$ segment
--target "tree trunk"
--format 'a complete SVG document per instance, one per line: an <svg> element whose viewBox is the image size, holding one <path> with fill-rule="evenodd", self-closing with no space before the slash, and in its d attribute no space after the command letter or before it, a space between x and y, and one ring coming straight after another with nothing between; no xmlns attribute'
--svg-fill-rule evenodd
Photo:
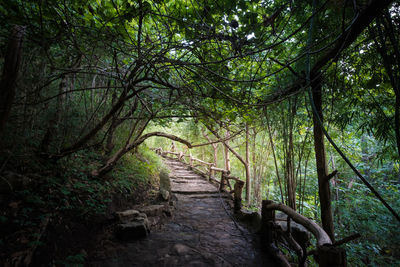
<svg viewBox="0 0 400 267"><path fill-rule="evenodd" d="M1 137L11 110L13 101L15 96L16 82L17 81L22 52L23 39L25 32L25 27L17 25L12 28L9 39L7 50L5 57L2 78L0 82L0 137Z"/></svg>
<svg viewBox="0 0 400 267"><path fill-rule="evenodd" d="M284 197L281 180L277 163L277 161L275 153L275 149L271 131L268 118L267 112L267 110L265 114L267 125L267 126L269 137L271 148L273 155L275 169L278 180L280 192L281 194L281 203L284 203Z"/></svg>
<svg viewBox="0 0 400 267"><path fill-rule="evenodd" d="M246 124L246 143L245 141L246 147L246 157L245 162L246 162L245 166L246 176L246 199L247 203L250 203L251 191L250 177L250 173L249 154L249 128L247 122Z"/></svg>
<svg viewBox="0 0 400 267"><path fill-rule="evenodd" d="M286 165L285 163L286 171L287 187L288 201L288 205L294 210L296 210L296 187L294 171L293 160L293 138L292 129L289 129L288 149L286 155Z"/></svg>
<svg viewBox="0 0 400 267"><path fill-rule="evenodd" d="M260 169L258 174L257 172L256 151L256 142L257 132L255 128L253 128L253 133L252 138L253 136L252 149L252 155L253 183L253 192L254 198L257 204L259 204L260 200L260 175L261 170Z"/></svg>
<svg viewBox="0 0 400 267"><path fill-rule="evenodd" d="M327 179L328 173L328 169L327 165L324 141L324 136L322 128L319 123L317 117L313 113L313 118L314 146L316 159L317 173L318 177L319 195L321 210L321 217L323 228L334 242L334 232L333 219L331 205L331 200L329 180ZM322 122L323 121L322 112L322 92L321 77L317 74L310 80L313 80L312 87L312 94L316 109Z"/></svg>
<svg viewBox="0 0 400 267"><path fill-rule="evenodd" d="M294 118L296 111L296 98L293 102L290 98L289 101L289 108L288 112L289 118L287 118L288 122L287 129L287 142L285 160L285 170L287 185L288 205L294 210L296 210L296 183L294 167L294 153L293 134Z"/></svg>
<svg viewBox="0 0 400 267"><path fill-rule="evenodd" d="M112 116L111 123L107 137L105 149L106 153L107 154L111 153L115 145L113 139L115 130L116 130L118 122L117 120L118 118L118 113L116 113ZM112 95L112 105L115 105L117 98L115 91L114 91ZM108 81L108 87L110 87L110 82L112 81Z"/></svg>
<svg viewBox="0 0 400 267"><path fill-rule="evenodd" d="M229 173L231 170L230 161L229 150L227 146L229 141L228 140L223 144L225 144L224 148L225 164L225 168ZM225 137L228 138L230 137L230 132L228 131L226 131L226 133Z"/></svg>
<svg viewBox="0 0 400 267"><path fill-rule="evenodd" d="M202 130L202 133L204 137L205 137L207 141L211 143L213 149L213 158L214 166L217 167L218 157L218 143L213 143L211 142L215 142L203 131L205 130Z"/></svg>

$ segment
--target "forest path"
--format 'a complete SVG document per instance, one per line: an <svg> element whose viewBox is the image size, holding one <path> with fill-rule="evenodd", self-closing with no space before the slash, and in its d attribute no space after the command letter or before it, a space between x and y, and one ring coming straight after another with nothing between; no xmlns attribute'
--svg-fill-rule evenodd
<svg viewBox="0 0 400 267"><path fill-rule="evenodd" d="M176 196L175 207L172 218L163 225L161 229L153 230L148 237L127 244L122 255L97 262L96 266L200 266L272 266L276 265L261 251L257 238L246 229L233 221L231 209L227 202L226 196L220 195L217 188L201 176L188 169L186 165L178 161L170 159L164 159L171 170L170 177L172 194Z"/></svg>

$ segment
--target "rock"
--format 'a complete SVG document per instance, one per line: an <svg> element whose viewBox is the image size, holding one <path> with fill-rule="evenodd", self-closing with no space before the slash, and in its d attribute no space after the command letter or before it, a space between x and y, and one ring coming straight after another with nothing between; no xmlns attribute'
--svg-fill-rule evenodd
<svg viewBox="0 0 400 267"><path fill-rule="evenodd" d="M117 218L118 218L120 222L128 222L133 220L138 217L139 217L140 212L137 210L133 210L133 209L131 210L127 210L115 213Z"/></svg>
<svg viewBox="0 0 400 267"><path fill-rule="evenodd" d="M173 248L174 252L179 255L181 256L186 254L190 252L191 250L190 248L185 245L181 244L175 244Z"/></svg>
<svg viewBox="0 0 400 267"><path fill-rule="evenodd" d="M168 205L167 204L164 208L164 214L169 217L173 216L172 215L172 212L170 206Z"/></svg>
<svg viewBox="0 0 400 267"><path fill-rule="evenodd" d="M170 197L170 195L169 191L168 191L164 189L160 189L160 193L161 197L164 201L168 201Z"/></svg>
<svg viewBox="0 0 400 267"><path fill-rule="evenodd" d="M147 218L143 219L139 219L136 221L129 222L127 223L119 224L118 223L115 234L118 239L126 241L135 239L145 237L149 234L149 223L147 219Z"/></svg>
<svg viewBox="0 0 400 267"><path fill-rule="evenodd" d="M160 179L160 189L163 189L167 191L170 191L171 189L169 174L166 170L161 170L159 175Z"/></svg>
<svg viewBox="0 0 400 267"><path fill-rule="evenodd" d="M161 216L162 214L164 209L164 205L149 205L151 206L147 206L140 208L139 207L139 211L146 214L148 216Z"/></svg>
<svg viewBox="0 0 400 267"><path fill-rule="evenodd" d="M132 210L127 210L120 212L116 212L117 217L121 223L117 225L115 232L118 239L125 240L130 240L147 236L150 231L150 224L145 213L141 213L137 210L130 209Z"/></svg>
<svg viewBox="0 0 400 267"><path fill-rule="evenodd" d="M156 216L154 217L148 217L148 220L151 226L153 226L157 225L160 221L160 217Z"/></svg>

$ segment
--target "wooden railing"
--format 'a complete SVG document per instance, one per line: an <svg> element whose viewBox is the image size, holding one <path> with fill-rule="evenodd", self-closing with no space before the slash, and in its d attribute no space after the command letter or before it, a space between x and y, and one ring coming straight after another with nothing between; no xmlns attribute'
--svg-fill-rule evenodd
<svg viewBox="0 0 400 267"><path fill-rule="evenodd" d="M262 207L261 232L265 242L272 245L278 234L285 239L289 247L295 251L299 260L299 266L305 266L306 257L313 255L320 267L327 267L332 266L343 267L347 266L345 249L338 247L340 245L359 237L359 234L354 235L337 242L333 243L327 233L316 223L310 219L296 212L296 211L285 205L280 203L276 203L270 200L262 200ZM316 239L316 250L307 251L308 241L303 238L297 236L297 238L292 235L291 226L291 220L301 225L309 231ZM281 211L287 215L287 224L286 231L283 231L282 227L276 223L275 211ZM285 259L281 257L281 261L285 261ZM284 265L290 266L288 262Z"/></svg>
<svg viewBox="0 0 400 267"><path fill-rule="evenodd" d="M231 194L234 204L234 212L239 212L242 207L242 191L245 183L238 178L230 175L229 171L221 168L217 168L214 163L207 162L194 157L190 154L186 155L182 152L163 151L161 148L154 149L157 154L164 156L170 155L174 156L180 161L185 163L189 165L191 169L203 175L209 181L215 183L218 187L220 192L223 192ZM217 173L220 173L220 179L215 178ZM235 181L235 183L232 189L231 181ZM201 169L202 166L205 169Z"/></svg>
<svg viewBox="0 0 400 267"><path fill-rule="evenodd" d="M313 256L320 267L326 267L330 266L343 267L347 266L346 257L346 251L338 246L359 237L359 235L354 235L337 242L333 243L328 234L316 223L310 219L305 217L289 207L283 204L274 202L270 200L262 200L261 225L260 234L261 232L264 241L272 248L275 240L286 240L288 246L296 252L299 262L299 266L306 266L305 263L308 256ZM195 171L205 176L208 180L217 184L221 192L227 192L233 195L235 213L240 213L242 206L242 193L244 182L238 178L230 175L230 172L224 169L216 167L214 163L210 163L196 158L190 154L186 155L182 152L164 151L160 148L155 149L157 154L164 156L170 155L187 164ZM307 251L308 241L293 235L291 229L291 220L301 225L309 231L316 239L316 250ZM285 232L277 222L275 216L275 211L280 211L287 215L287 226ZM275 248L273 248L276 258L284 266L291 266L285 257ZM215 177L216 173L221 173L220 180ZM231 185L230 180L236 181L233 189ZM230 191L225 191L228 186ZM198 167L204 167L203 171Z"/></svg>

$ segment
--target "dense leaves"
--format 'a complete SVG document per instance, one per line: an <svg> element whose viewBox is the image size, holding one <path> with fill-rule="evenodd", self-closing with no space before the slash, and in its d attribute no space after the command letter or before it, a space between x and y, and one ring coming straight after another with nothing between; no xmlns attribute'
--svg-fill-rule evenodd
<svg viewBox="0 0 400 267"><path fill-rule="evenodd" d="M399 208L398 188L400 143L399 34L399 3L389 6L389 1L291 1L229 0L217 1L103 0L29 1L11 0L0 3L0 60L3 70L8 55L7 48L13 24L24 27L23 49L11 112L1 133L1 186L14 197L28 203L18 218L26 218L30 213L39 214L55 210L80 216L104 212L108 197L117 191L123 192L134 191L152 180L160 163L153 161L150 153L142 156L136 143L145 133L162 130L196 143L205 142L204 138L235 136L227 142L242 159L232 157L232 174L244 179L246 174L243 162L248 146L250 150L251 197L247 206L258 208L261 199L268 198L296 207L298 211L319 221L320 209L312 136L312 112L306 94L308 75L321 74L325 126L334 140L356 166L398 212ZM393 265L398 262L396 231L398 224L357 179L344 162L328 144L327 155L329 168L340 172L331 182L336 232L338 239L359 230L363 239L347 245L350 264ZM215 155L217 167L225 167L225 148L221 142L215 151L212 146L195 148L191 151L204 160L213 161ZM30 178L37 177L38 187L15 186L9 172ZM171 140L153 138L148 144L170 148ZM82 262L80 253L68 257L69 262ZM99 169L111 170L98 178ZM316 73L307 73L307 61ZM8 217L0 214L2 223L7 224ZM18 225L27 226L24 219ZM2 205L8 206L6 197Z"/></svg>

